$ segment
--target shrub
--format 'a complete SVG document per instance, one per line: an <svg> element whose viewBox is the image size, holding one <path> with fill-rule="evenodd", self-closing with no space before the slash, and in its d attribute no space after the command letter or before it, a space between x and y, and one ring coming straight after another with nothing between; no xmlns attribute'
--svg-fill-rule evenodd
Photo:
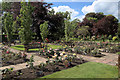
<svg viewBox="0 0 120 80"><path fill-rule="evenodd" d="M74 49L75 53L79 53L79 55L82 51L81 47L74 47Z"/></svg>
<svg viewBox="0 0 120 80"><path fill-rule="evenodd" d="M99 52L100 53L98 49L95 49L91 51L92 55L96 56Z"/></svg>
<svg viewBox="0 0 120 80"><path fill-rule="evenodd" d="M120 55L120 52L115 53L119 55Z"/></svg>
<svg viewBox="0 0 120 80"><path fill-rule="evenodd" d="M45 42L45 37L46 39L49 33L48 26L48 21L45 21L44 23L40 25L40 29L41 33L40 33L43 41Z"/></svg>

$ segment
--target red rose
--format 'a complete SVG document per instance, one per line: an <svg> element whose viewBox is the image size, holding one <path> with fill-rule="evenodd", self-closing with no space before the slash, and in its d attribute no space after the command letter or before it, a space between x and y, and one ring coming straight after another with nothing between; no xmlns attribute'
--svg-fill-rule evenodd
<svg viewBox="0 0 120 80"><path fill-rule="evenodd" d="M9 51L5 52L8 54L9 54Z"/></svg>

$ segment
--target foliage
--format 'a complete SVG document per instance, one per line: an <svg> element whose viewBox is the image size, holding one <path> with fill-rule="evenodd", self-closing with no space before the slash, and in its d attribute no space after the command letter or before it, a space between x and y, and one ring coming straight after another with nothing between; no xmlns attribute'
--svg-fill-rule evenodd
<svg viewBox="0 0 120 80"><path fill-rule="evenodd" d="M67 42L69 38L69 31L70 23L67 19L65 22L65 38Z"/></svg>
<svg viewBox="0 0 120 80"><path fill-rule="evenodd" d="M40 2L30 2L31 6L35 8L34 9L32 12L32 17L33 21L31 27L32 30L35 35L35 39L41 39L40 30L40 24L43 24L45 20L46 21L49 21L48 26L49 24L49 29L50 35L49 33L48 39L50 38L54 40L56 40L62 38L64 35L64 21L67 17L67 14L69 13L65 12L57 12L56 14L54 10L50 10L52 3ZM13 14L15 21L17 17L20 13L20 10L21 6L20 2L8 2L10 3L4 2L2 5L2 10L5 12L11 12Z"/></svg>
<svg viewBox="0 0 120 80"><path fill-rule="evenodd" d="M44 71L45 69L46 64L44 63L40 63L39 68Z"/></svg>
<svg viewBox="0 0 120 80"><path fill-rule="evenodd" d="M89 26L82 26L80 27L79 27L77 31L77 35L79 35L84 36L89 35L89 30L88 32Z"/></svg>
<svg viewBox="0 0 120 80"><path fill-rule="evenodd" d="M110 40L112 40L112 35L109 35L108 38Z"/></svg>
<svg viewBox="0 0 120 80"><path fill-rule="evenodd" d="M47 38L47 36L49 33L48 26L48 22L46 20L44 23L40 25L40 29L41 33L40 33L43 41L45 41L45 38Z"/></svg>
<svg viewBox="0 0 120 80"><path fill-rule="evenodd" d="M19 17L17 17L18 22L20 22L20 26L18 34L19 34L20 39L23 45L24 43L24 45L30 43L32 39L32 30L30 28L32 24L32 21L31 16L33 8L31 6L29 2L28 2L27 6L25 2L21 2L21 6L20 13Z"/></svg>
<svg viewBox="0 0 120 80"><path fill-rule="evenodd" d="M75 31L76 33L76 27L77 29L78 23L81 21L78 19L75 19L72 21L71 22L70 26L71 24L69 32L70 38L74 38L76 35Z"/></svg>
<svg viewBox="0 0 120 80"><path fill-rule="evenodd" d="M24 74L20 71L22 70L18 70L16 74L17 75L19 75L17 76Z"/></svg>
<svg viewBox="0 0 120 80"><path fill-rule="evenodd" d="M61 38L65 37L67 41L71 38L76 37L81 37L80 35L76 35L74 34L79 33L79 30L77 30L81 27L85 26L89 26L86 33L88 32L90 35L91 36L96 35L100 35L105 34L115 36L115 33L117 33L117 36L120 37L119 31L120 31L118 27L118 22L117 18L116 18L112 15L104 15L102 12L96 13L93 12L89 13L86 14L85 17L82 22L76 19L72 21L69 21L70 18L70 15L68 11L64 12L60 12L54 13L56 12L52 9L51 8L52 3L40 2L35 3L33 2L25 3L27 7L30 3L33 8L34 6L34 9L31 9L31 7L28 8L28 12L32 12L33 13L29 14L25 10L26 20L28 19L30 21L24 21L25 17L22 22L22 16L24 15L20 13L23 11L23 7L20 2L12 2L6 3L8 2L2 2L2 8L3 12L7 13L11 13L13 16L13 20L16 20L16 17L17 19L17 21L14 22L13 26L17 28L12 30L15 30L17 34L18 30L20 35L21 35L20 38L24 44L26 44L30 42L32 38L30 38L32 34L28 35L27 33L31 32L33 33L35 34L35 39L41 39L40 31L40 25L44 23L45 21L49 21L48 22L49 35L47 37L50 41L50 39L55 40L61 39ZM26 27L22 24L27 24L27 22L29 23L28 26L29 27L31 28L31 31L28 28L27 30L29 31L24 31L27 29L21 27ZM21 38L24 33L26 34L28 38ZM27 39L28 40L27 42L23 41ZM19 16L19 20L17 17L18 15ZM86 31L86 29L82 31L84 32L85 31ZM29 19L27 18L30 17ZM18 25L15 24L17 23ZM3 31L4 33L4 28ZM67 19L68 21L66 21ZM81 31L83 30L80 30Z"/></svg>
<svg viewBox="0 0 120 80"><path fill-rule="evenodd" d="M13 25L12 27L13 23L13 18L12 14L8 13L5 13L4 16L4 27L7 35L8 43L9 41L9 46L10 46L13 36L12 37L13 33Z"/></svg>
<svg viewBox="0 0 120 80"><path fill-rule="evenodd" d="M107 34L108 35L113 35L111 36L115 35L116 31L117 33L118 26L118 22L117 18L112 15L109 15L107 16L100 12L101 13L97 13L91 12L93 13L87 13L85 16L85 17L81 23L80 22L78 26L80 27L81 26L89 26L89 30L88 30L91 36L92 35L103 35Z"/></svg>
<svg viewBox="0 0 120 80"><path fill-rule="evenodd" d="M74 20L70 22L69 19L70 21L70 13L66 14L68 15L66 20L64 21L65 23L65 28L64 33L65 31L65 38L67 42L68 40L69 42L70 38L74 38L75 37L75 33L76 29L77 26L80 21L81 20L75 19Z"/></svg>
<svg viewBox="0 0 120 80"><path fill-rule="evenodd" d="M65 29L64 30L65 34L65 38L67 42L69 39L70 38L69 33L71 30L70 31L71 25L69 19L70 21L70 13L68 13L67 19L63 22L65 22Z"/></svg>
<svg viewBox="0 0 120 80"><path fill-rule="evenodd" d="M90 21L90 20L97 21L97 18L90 17L86 18Z"/></svg>
<svg viewBox="0 0 120 80"><path fill-rule="evenodd" d="M62 63L64 63L64 67L67 68L68 68L69 64L68 60L66 60Z"/></svg>
<svg viewBox="0 0 120 80"><path fill-rule="evenodd" d="M96 23L94 24L94 28L92 30L94 34L103 34L106 35L104 34L111 35L115 35L116 31L117 33L118 25L118 21L116 17L112 16L107 16L103 18Z"/></svg>
<svg viewBox="0 0 120 80"><path fill-rule="evenodd" d="M111 39L114 41L116 41L118 37L116 36L115 36Z"/></svg>
<svg viewBox="0 0 120 80"><path fill-rule="evenodd" d="M82 48L80 47L75 46L74 49L75 53L79 53L78 54L82 53Z"/></svg>
<svg viewBox="0 0 120 80"><path fill-rule="evenodd" d="M101 52L97 49L95 49L91 51L92 55L95 56Z"/></svg>
<svg viewBox="0 0 120 80"><path fill-rule="evenodd" d="M34 60L33 58L34 58L33 54L30 58L30 61L26 63L29 63L25 66L29 66L28 67L33 69L34 68L33 64Z"/></svg>
<svg viewBox="0 0 120 80"><path fill-rule="evenodd" d="M13 31L14 33L19 31L17 29L18 27L18 25L16 21L14 21L12 27L13 27Z"/></svg>
<svg viewBox="0 0 120 80"><path fill-rule="evenodd" d="M2 74L3 79L6 78L10 78L8 77L11 72L13 71L13 68L4 68L6 69L0 70Z"/></svg>
<svg viewBox="0 0 120 80"><path fill-rule="evenodd" d="M119 48L119 46L107 46L105 49L106 52L115 53L120 51Z"/></svg>
<svg viewBox="0 0 120 80"><path fill-rule="evenodd" d="M8 63L6 62L9 62L11 60L17 60L21 58L21 56L22 58L21 53L16 53L10 52L7 48L3 48L2 51L2 62Z"/></svg>

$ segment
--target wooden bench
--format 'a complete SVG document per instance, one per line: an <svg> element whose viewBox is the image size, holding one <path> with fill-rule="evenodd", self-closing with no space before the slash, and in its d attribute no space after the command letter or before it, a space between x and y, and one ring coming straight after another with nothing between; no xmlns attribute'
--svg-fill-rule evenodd
<svg viewBox="0 0 120 80"><path fill-rule="evenodd" d="M25 51L28 52L29 50L29 49L42 48L43 47L41 43L39 42L33 42L31 43L27 44L29 45L25 45Z"/></svg>

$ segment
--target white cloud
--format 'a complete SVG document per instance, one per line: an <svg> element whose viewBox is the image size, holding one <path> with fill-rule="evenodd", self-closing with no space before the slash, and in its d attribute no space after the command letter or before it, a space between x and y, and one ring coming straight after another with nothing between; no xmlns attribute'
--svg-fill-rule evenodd
<svg viewBox="0 0 120 80"><path fill-rule="evenodd" d="M105 0L107 1L103 0L94 0L92 4L93 5L84 6L81 11L82 11L84 15L81 15L80 14L78 11L76 11L68 6L62 6L54 7L52 8L56 11L54 12L63 12L67 11L72 12L71 17L72 20L76 18L80 19L82 22L82 20L85 16L85 14L89 13L90 12L102 12L106 15L111 14L115 16L117 19L118 17L118 1L120 0ZM76 0L69 0L72 2L78 2L76 1L80 2L82 1Z"/></svg>
<svg viewBox="0 0 120 80"><path fill-rule="evenodd" d="M90 12L95 12L94 7L95 6L90 6L92 5L88 6L84 6L82 9L82 11L85 15L86 14Z"/></svg>
<svg viewBox="0 0 120 80"><path fill-rule="evenodd" d="M80 14L78 13L80 12L76 11L68 6L59 6L57 7L52 7L55 11L56 12L67 12L65 11L71 12L71 18L72 20L76 18L74 17L76 17Z"/></svg>
<svg viewBox="0 0 120 80"><path fill-rule="evenodd" d="M83 21L83 17L84 19L85 15L79 15L81 16L77 16L73 19L79 18L77 19L80 19L80 21Z"/></svg>
<svg viewBox="0 0 120 80"><path fill-rule="evenodd" d="M118 3L116 2L112 2L112 0L108 0L111 2L104 2L104 0L96 0L98 1L94 1L92 5L86 6L83 7L82 10L83 13L86 14L90 12L102 12L106 15L111 14L118 18ZM115 0L117 1L119 0Z"/></svg>

